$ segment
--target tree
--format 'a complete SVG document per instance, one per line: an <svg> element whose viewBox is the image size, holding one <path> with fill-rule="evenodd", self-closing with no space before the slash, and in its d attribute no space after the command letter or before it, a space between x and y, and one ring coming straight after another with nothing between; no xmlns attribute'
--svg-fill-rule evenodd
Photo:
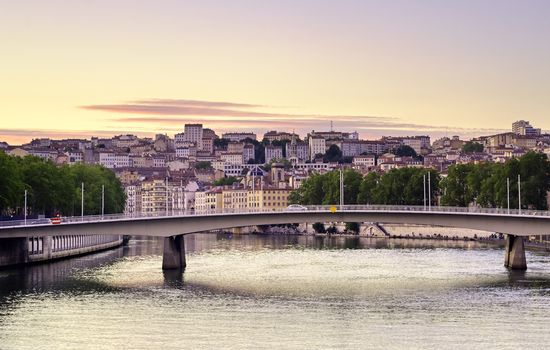
<svg viewBox="0 0 550 350"><path fill-rule="evenodd" d="M471 172L473 172L473 165L469 164L460 164L449 167L447 177L442 180L443 195L441 199L442 205L449 206L459 206L463 207L468 206L472 199L468 194L468 177Z"/></svg>
<svg viewBox="0 0 550 350"><path fill-rule="evenodd" d="M217 149L227 149L227 144L228 146L229 140L227 139L221 138L218 138L214 139L214 147Z"/></svg>
<svg viewBox="0 0 550 350"><path fill-rule="evenodd" d="M463 145L462 150L465 153L469 154L474 153L478 153L483 152L484 148L485 147L481 144L476 142L470 141L468 141Z"/></svg>
<svg viewBox="0 0 550 350"><path fill-rule="evenodd" d="M213 184L216 186L220 186L231 185L239 181L236 177L230 176L228 177L224 177L214 181Z"/></svg>
<svg viewBox="0 0 550 350"><path fill-rule="evenodd" d="M336 226L332 225L325 231L329 234L337 234L338 232L338 228L337 230Z"/></svg>
<svg viewBox="0 0 550 350"><path fill-rule="evenodd" d="M346 222L345 228L346 230L355 233L353 234L358 234L360 229L360 224L356 222Z"/></svg>
<svg viewBox="0 0 550 350"><path fill-rule="evenodd" d="M288 159L284 158L274 158L269 161L271 162L268 163L271 167L274 163L278 163L283 165L285 170L291 169L292 165L290 161Z"/></svg>
<svg viewBox="0 0 550 350"><path fill-rule="evenodd" d="M201 161L196 163L195 164L195 169L201 170L210 169L212 168L212 166L211 162L207 161Z"/></svg>
<svg viewBox="0 0 550 350"><path fill-rule="evenodd" d="M348 169L344 171L344 204L351 205L358 204L357 199L360 187L363 177L360 173L355 170Z"/></svg>
<svg viewBox="0 0 550 350"><path fill-rule="evenodd" d="M20 169L14 157L9 156L0 150L0 214L7 211L9 208L13 208L19 206L24 195L25 186L21 179Z"/></svg>
<svg viewBox="0 0 550 350"><path fill-rule="evenodd" d="M332 144L326 152L323 158L324 163L325 162L339 162L342 158L342 152L339 147L335 144Z"/></svg>
<svg viewBox="0 0 550 350"><path fill-rule="evenodd" d="M415 158L419 157L418 156L416 151L411 147L407 145L402 145L398 147L398 148L394 150L394 154L401 157L408 156Z"/></svg>
<svg viewBox="0 0 550 350"><path fill-rule="evenodd" d="M323 223L319 222L317 222L313 224L312 227L316 233L326 233L325 227Z"/></svg>
<svg viewBox="0 0 550 350"><path fill-rule="evenodd" d="M423 205L423 176L430 172L431 192L432 203L435 203L435 197L438 193L439 175L435 170L428 170L420 168L402 168L398 169L393 169L383 175L372 193L374 203L392 205Z"/></svg>
<svg viewBox="0 0 550 350"><path fill-rule="evenodd" d="M374 172L369 172L362 180L358 191L357 200L357 204L371 204L375 203L373 193L375 189L380 178L378 174Z"/></svg>
<svg viewBox="0 0 550 350"><path fill-rule="evenodd" d="M112 171L98 165L87 165L81 164L70 166L66 165L58 166L51 162L32 156L22 158L10 157L0 153L0 201L0 210L4 213L17 211L22 214L23 208L24 189L28 191L27 207L29 215L43 214L49 216L59 212L63 215L73 215L80 212L81 204L81 182L85 183L85 214L101 214L101 198L102 186L105 186L105 213L119 213L123 211L125 203L125 194L120 182ZM9 165L9 169L4 169L5 164ZM2 188L5 184L9 185L7 189Z"/></svg>

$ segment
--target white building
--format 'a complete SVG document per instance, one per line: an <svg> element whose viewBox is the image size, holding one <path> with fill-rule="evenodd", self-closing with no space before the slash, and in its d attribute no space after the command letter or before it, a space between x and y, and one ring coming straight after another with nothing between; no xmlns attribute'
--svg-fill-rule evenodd
<svg viewBox="0 0 550 350"><path fill-rule="evenodd" d="M376 164L375 156L373 155L358 155L353 158L353 164L357 166L364 167L374 167Z"/></svg>
<svg viewBox="0 0 550 350"><path fill-rule="evenodd" d="M531 136L537 136L541 134L541 129L532 127L529 121L521 120L517 121L512 124L512 132L518 135Z"/></svg>
<svg viewBox="0 0 550 350"><path fill-rule="evenodd" d="M282 146L275 146L269 145L265 147L265 162L268 163L273 159L278 159L283 158Z"/></svg>
<svg viewBox="0 0 550 350"><path fill-rule="evenodd" d="M130 165L130 161L129 154L125 153L107 152L99 152L99 164L105 167L110 169L114 168L129 167Z"/></svg>
<svg viewBox="0 0 550 350"><path fill-rule="evenodd" d="M298 161L304 161L309 159L308 154L308 144L304 142L298 142L294 141L286 144L286 155L287 159L291 159L294 158Z"/></svg>
<svg viewBox="0 0 550 350"><path fill-rule="evenodd" d="M180 148L176 148L176 157L179 158L186 158L195 157L197 153L197 151L196 147L178 147Z"/></svg>
<svg viewBox="0 0 550 350"><path fill-rule="evenodd" d="M247 132L236 132L234 133L226 133L222 134L222 138L225 139L236 142L242 141L248 138L249 138L256 141L257 137L255 133Z"/></svg>
<svg viewBox="0 0 550 350"><path fill-rule="evenodd" d="M243 148L242 157L243 163L245 164L249 162L249 160L255 160L255 152L254 145L250 144L245 144Z"/></svg>
<svg viewBox="0 0 550 350"><path fill-rule="evenodd" d="M317 154L323 154L323 156L326 152L326 143L325 138L318 136L310 136L308 141L309 147L309 159L314 159Z"/></svg>
<svg viewBox="0 0 550 350"><path fill-rule="evenodd" d="M220 159L226 163L231 164L242 164L243 158L243 157L242 153L234 152L222 152L220 155Z"/></svg>
<svg viewBox="0 0 550 350"><path fill-rule="evenodd" d="M72 151L70 151L65 153L67 155L68 159L68 163L71 164L81 163L84 160L83 153L79 151L78 152Z"/></svg>
<svg viewBox="0 0 550 350"><path fill-rule="evenodd" d="M422 144L422 140L419 138L403 138L403 145L409 146L410 147L415 150L415 151L417 154L421 154Z"/></svg>
<svg viewBox="0 0 550 350"><path fill-rule="evenodd" d="M124 189L126 196L126 200L125 204L124 213L128 215L133 215L141 213L141 199L140 186L132 185L128 185Z"/></svg>

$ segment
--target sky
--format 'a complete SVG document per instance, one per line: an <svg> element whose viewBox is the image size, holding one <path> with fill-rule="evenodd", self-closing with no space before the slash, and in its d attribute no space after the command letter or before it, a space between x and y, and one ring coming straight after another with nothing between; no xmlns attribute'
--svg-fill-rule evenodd
<svg viewBox="0 0 550 350"><path fill-rule="evenodd" d="M246 0L155 1L0 0L0 140L16 145L38 137L54 138L104 136L126 133L148 136L181 132L185 123L199 122L219 133L230 131L251 131L261 134L269 130L295 131L302 135L313 130L329 130L331 120L336 131L358 131L363 138L372 139L385 135L478 136L509 130L513 121L524 118L544 130L550 130L550 1L544 0L333 0L286 0L268 1Z"/></svg>

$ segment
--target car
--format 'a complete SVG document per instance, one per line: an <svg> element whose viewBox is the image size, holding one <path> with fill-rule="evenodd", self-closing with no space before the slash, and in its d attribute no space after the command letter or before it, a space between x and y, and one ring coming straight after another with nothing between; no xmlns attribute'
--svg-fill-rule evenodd
<svg viewBox="0 0 550 350"><path fill-rule="evenodd" d="M306 211L308 210L307 207L297 204L291 204L293 205L289 205L286 209L286 211Z"/></svg>

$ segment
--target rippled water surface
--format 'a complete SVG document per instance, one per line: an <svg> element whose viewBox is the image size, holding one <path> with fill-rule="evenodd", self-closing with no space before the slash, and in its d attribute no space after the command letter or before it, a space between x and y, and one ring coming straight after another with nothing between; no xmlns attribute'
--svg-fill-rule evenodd
<svg viewBox="0 0 550 350"><path fill-rule="evenodd" d="M329 349L396 349L411 348L434 349L448 348L542 349L550 347L550 255L541 253L527 252L529 270L524 273L511 273L503 268L503 248L472 242L449 242L371 239L303 237L194 235L186 237L188 267L184 274L161 272L161 241L152 239L135 239L126 247L84 257L24 268L0 271L0 349Z"/></svg>

